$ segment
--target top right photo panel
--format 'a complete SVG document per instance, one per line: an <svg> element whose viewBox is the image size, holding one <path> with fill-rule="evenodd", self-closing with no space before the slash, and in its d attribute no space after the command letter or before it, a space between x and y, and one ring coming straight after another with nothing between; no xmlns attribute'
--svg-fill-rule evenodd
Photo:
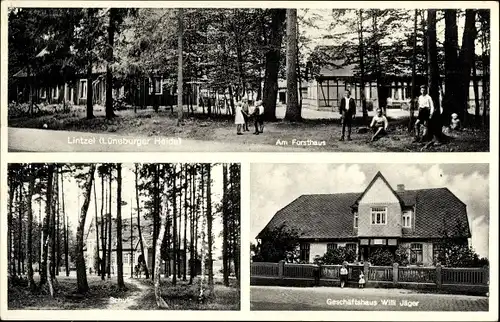
<svg viewBox="0 0 500 322"><path fill-rule="evenodd" d="M490 32L491 26L490 9L416 9L246 8L8 8L9 47L8 114L10 152L176 152L488 152L490 148Z"/></svg>

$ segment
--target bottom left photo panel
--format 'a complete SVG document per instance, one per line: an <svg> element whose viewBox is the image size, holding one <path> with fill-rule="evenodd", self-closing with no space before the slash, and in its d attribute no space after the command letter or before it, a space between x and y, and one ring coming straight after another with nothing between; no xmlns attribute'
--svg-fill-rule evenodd
<svg viewBox="0 0 500 322"><path fill-rule="evenodd" d="M240 163L9 163L8 167L7 234L6 238L7 276L8 287L7 296L8 310L158 310L240 310Z"/></svg>

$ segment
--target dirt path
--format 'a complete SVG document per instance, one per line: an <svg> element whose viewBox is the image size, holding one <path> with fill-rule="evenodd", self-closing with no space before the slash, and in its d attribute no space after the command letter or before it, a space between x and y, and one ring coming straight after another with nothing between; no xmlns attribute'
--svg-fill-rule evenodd
<svg viewBox="0 0 500 322"><path fill-rule="evenodd" d="M124 298L115 298L113 297L109 298L109 303L105 309L112 310L126 310L131 307L138 306L138 300L147 294L147 292L152 291L149 287L139 282L133 278L131 278L126 282L135 286L139 289L135 291L128 296Z"/></svg>

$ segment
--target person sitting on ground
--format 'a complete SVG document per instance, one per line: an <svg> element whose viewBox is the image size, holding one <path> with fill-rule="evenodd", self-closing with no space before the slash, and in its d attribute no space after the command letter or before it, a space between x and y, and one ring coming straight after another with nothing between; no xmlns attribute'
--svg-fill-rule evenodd
<svg viewBox="0 0 500 322"><path fill-rule="evenodd" d="M347 263L348 262L344 261L341 268L340 269L340 284L341 288L344 288L345 284L346 284L348 279L348 274Z"/></svg>
<svg viewBox="0 0 500 322"><path fill-rule="evenodd" d="M457 130L457 131L461 129L461 124L457 114L455 113L454 113L450 116L452 117L450 125L450 128L453 130Z"/></svg>
<svg viewBox="0 0 500 322"><path fill-rule="evenodd" d="M365 282L366 282L364 276L363 271L361 271L359 277L359 283L358 281L359 288L364 288Z"/></svg>
<svg viewBox="0 0 500 322"><path fill-rule="evenodd" d="M245 124L244 113L242 109L242 102L238 102L236 103L235 114L235 123L237 127L237 135L241 135L243 134L241 131L242 127Z"/></svg>
<svg viewBox="0 0 500 322"><path fill-rule="evenodd" d="M382 110L381 108L377 108L377 114L374 116L370 125L370 128L372 128L374 133L371 139L371 141L377 140L381 137L386 135L387 133L388 122L386 117L383 115Z"/></svg>
<svg viewBox="0 0 500 322"><path fill-rule="evenodd" d="M253 113L254 119L255 130L254 134L258 135L259 133L263 133L264 123L263 116L264 118L264 108L262 104L262 101L258 100L260 101L256 101L255 108Z"/></svg>

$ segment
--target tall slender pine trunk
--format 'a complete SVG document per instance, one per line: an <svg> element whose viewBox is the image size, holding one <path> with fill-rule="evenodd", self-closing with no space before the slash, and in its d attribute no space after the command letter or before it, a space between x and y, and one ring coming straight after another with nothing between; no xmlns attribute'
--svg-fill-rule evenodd
<svg viewBox="0 0 500 322"><path fill-rule="evenodd" d="M125 286L123 276L123 260L122 255L123 257L122 234L122 218L121 214L122 200L122 167L121 163L117 163L116 167L117 175L117 223L116 227L117 245L116 255L117 263L117 281L119 289L125 289Z"/></svg>
<svg viewBox="0 0 500 322"><path fill-rule="evenodd" d="M89 289L86 272L86 267L84 255L84 232L85 224L88 208L89 208L91 192L95 169L95 164L91 162L90 168L87 174L86 180L83 193L84 201L81 207L79 217L76 239L76 262L77 284L77 293L86 293Z"/></svg>

